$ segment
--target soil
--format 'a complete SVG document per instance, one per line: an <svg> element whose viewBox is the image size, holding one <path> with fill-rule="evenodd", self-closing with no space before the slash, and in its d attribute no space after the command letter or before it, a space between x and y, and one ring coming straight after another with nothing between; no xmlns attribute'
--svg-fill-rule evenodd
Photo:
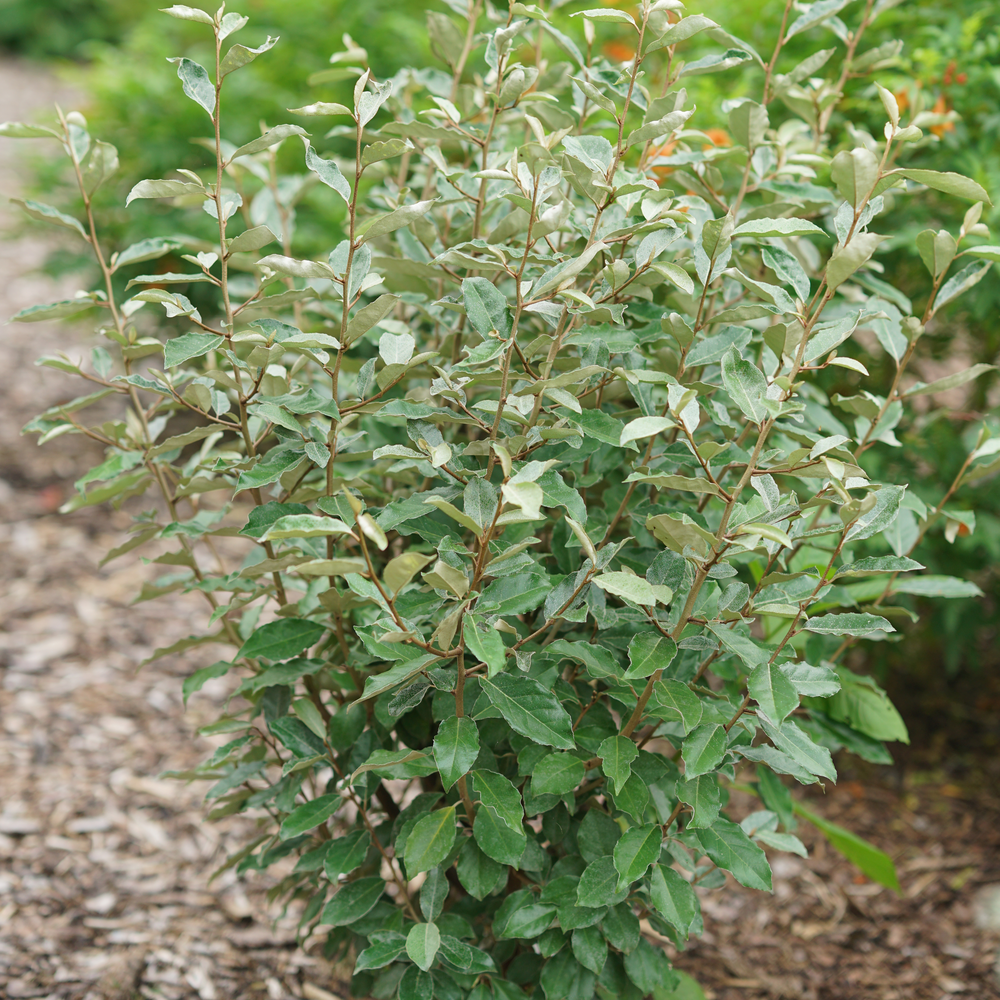
<svg viewBox="0 0 1000 1000"><path fill-rule="evenodd" d="M193 594L129 606L153 569L127 557L102 568L98 561L121 539L126 515L93 509L66 516L56 513L76 477L98 457L79 437L58 439L42 450L17 430L34 412L76 393L67 376L31 364L39 354L89 350L90 332L38 325L9 325L0 338L0 877L0 995L11 999L120 1000L138 995L169 1000L323 1000L348 994L343 982L315 949L297 949L294 919L266 903L273 878L210 877L229 852L244 843L254 824L242 817L207 823L199 788L157 776L199 763L214 747L195 731L221 707L230 688L222 678L182 705L180 679L211 656L168 657L139 668L145 657L194 629L205 613ZM673 958L716 1000L938 1000L945 997L1000 998L1000 930L977 926L999 916L1000 796L977 762L943 760L933 769L917 754L897 768L852 772L848 761L839 785L808 796L811 808L880 846L896 860L903 892L899 896L867 880L803 822L799 829L811 856L774 855L774 893L768 896L733 886L702 894L706 935ZM34 227L0 242L0 314L73 294L74 283L47 278L40 269L53 244ZM69 93L36 67L0 61L0 119L22 118ZM10 196L19 187L15 143L0 143L0 192ZM735 814L754 808L749 797L735 795Z"/></svg>

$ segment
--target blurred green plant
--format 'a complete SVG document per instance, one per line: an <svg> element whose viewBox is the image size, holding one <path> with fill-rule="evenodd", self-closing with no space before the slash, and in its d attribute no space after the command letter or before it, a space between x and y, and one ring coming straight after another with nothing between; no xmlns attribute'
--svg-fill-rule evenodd
<svg viewBox="0 0 1000 1000"><path fill-rule="evenodd" d="M128 0L0 0L0 48L33 58L49 58L54 57L85 58L91 41L116 42L141 8Z"/></svg>

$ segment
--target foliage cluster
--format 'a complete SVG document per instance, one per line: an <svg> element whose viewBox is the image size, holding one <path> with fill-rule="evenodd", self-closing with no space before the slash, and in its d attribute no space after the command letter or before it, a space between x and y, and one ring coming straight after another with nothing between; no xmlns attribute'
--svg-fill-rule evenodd
<svg viewBox="0 0 1000 1000"><path fill-rule="evenodd" d="M120 38L122 26L130 20L129 15L133 5L122 0L0 0L0 47L31 57L78 57L93 41L112 42Z"/></svg>
<svg viewBox="0 0 1000 1000"><path fill-rule="evenodd" d="M989 0L961 0L943 5L924 0L912 0L881 13L865 30L865 57L911 117L920 111L926 135L907 149L912 162L929 169L961 171L992 192L1000 182L1000 170L992 153L1000 95L1000 14ZM276 118L310 82L322 100L347 101L350 90L339 63L323 69L345 30L366 50L367 60L383 76L399 70L403 56L413 65L434 64L430 46L420 30L426 10L383 0L356 9L338 1L289 5L270 0L254 0L250 8L253 45L273 34L284 39L255 74L232 79L227 117L229 138L240 143L256 133L260 117ZM95 37L109 37L112 23L127 26L120 46L88 46L93 61L80 80L92 100L88 116L98 132L117 145L126 176L161 176L178 165L198 169L200 151L187 137L201 135L198 108L171 100L169 81L148 67L199 42L196 27L176 22L165 30L154 4L111 10ZM950 672L1000 666L991 652L1000 607L967 600L940 605L914 598L923 616L912 643L880 646L868 666L899 688L922 684L945 664ZM960 413L925 399L922 416L900 440L905 446L885 456L887 478L910 483L925 502L933 504L953 480L998 389L992 373L967 386ZM1000 352L1000 334L991 319L1000 305L998 283L986 280L937 312L916 350L916 368L945 369L957 348L969 363L993 363ZM959 503L977 516L974 531L951 542L932 534L921 555L933 573L972 575L988 593L996 586L995 567L1000 559L1000 503L986 482L967 489ZM964 210L958 201L933 193L897 206L895 230L880 248L880 258L898 288L922 311L927 289L915 239L924 229L959 231ZM111 186L97 195L107 234L121 243L179 232L210 239L208 218L200 226L182 211L159 203L117 211L124 193ZM715 140L730 141L723 98L758 95L760 73L750 60L721 72L688 77L687 86L703 127ZM879 135L882 107L868 71L836 77L845 92L829 118L833 147L857 141L856 129ZM779 31L781 3L760 6L707 0L703 12L764 52ZM344 222L344 208L307 191L301 211L297 245L305 255L317 254ZM783 58L796 65L817 48L829 49L862 12L861 0L840 5L835 18L789 39ZM596 45L610 62L633 49L626 25L606 24ZM873 391L885 396L895 375L895 358L873 353L867 360ZM552 21L581 47L585 45L579 20L567 16L576 5L547 4ZM843 370L829 369L817 378L826 394L850 392ZM702 34L688 41L690 60L709 52L714 43ZM295 170L294 153L286 149L278 162L287 171ZM982 222L997 226L997 208L986 206ZM59 257L52 266L77 266L80 259ZM772 105L773 122L780 124L788 112ZM555 41L544 40L545 52L558 59ZM351 150L335 139L332 148L347 157ZM178 262L167 256L158 265L168 271ZM131 126L137 117L147 123L141 133ZM994 432L1000 429L995 417L987 417ZM40 163L47 184L53 177Z"/></svg>
<svg viewBox="0 0 1000 1000"><path fill-rule="evenodd" d="M215 242L150 235L112 254L97 231L96 192L118 169L117 149L92 137L81 114L62 114L57 128L7 122L0 135L59 140L78 181L83 217L27 199L27 215L74 231L96 256L101 288L18 313L20 323L99 311L99 345L86 363L55 356L41 362L90 381L95 391L43 413L28 427L44 440L78 432L103 443L107 459L80 479L68 509L159 494L109 559L144 552L166 571L138 599L185 589L205 595L209 628L156 655L223 644L228 656L184 681L186 699L213 677L239 675L226 713L203 732L228 738L189 780L210 780L211 818L249 812L260 834L225 863L239 871L282 870L274 897L303 902L302 937L323 936L328 955L354 955L357 994L405 999L669 995L677 980L653 933L680 946L702 927L696 887L772 885L765 848L803 853L787 778L805 785L837 780L832 755L843 747L879 764L907 730L880 688L841 663L855 641L894 642L910 595L960 597L978 593L966 580L926 573L913 555L931 530L954 539L971 521L952 501L962 484L1000 469L1000 440L982 429L953 483L930 505L887 475L880 457L912 423L912 401L978 379L988 365L915 386L903 377L933 312L972 289L1000 256L979 216L990 198L976 180L907 163L923 132L883 87L884 130L834 154L826 134L844 66L864 63L863 32L894 3L872 2L838 49L785 60L784 44L837 18L838 0L785 10L770 58L676 0L645 0L635 16L610 7L584 11L582 47L535 5L450 1L451 14L431 19L432 47L444 67L375 75L350 47L337 62L356 80L347 103L317 102L294 111L352 153L327 159L301 125L277 123L237 145L226 137L230 79L272 48L230 42L247 18L178 5L166 12L205 31L211 71L187 57L174 60L182 88L211 133L209 166L136 182L125 201L165 199L213 222ZM915 245L930 274L925 307L916 314L877 257L901 207L930 190L970 203L959 230L921 233ZM746 64L756 66L759 100L727 97L722 106L733 145L718 147L698 125L686 84ZM299 252L296 226L309 188L343 207L344 236L317 259ZM873 878L896 885L888 857L827 823L823 830ZM870 331L896 365L890 389L870 392L861 331ZM635 40L630 63L601 56L597 34L622 24ZM761 809L737 823L724 810L737 780L761 797ZM121 416L89 424L87 408L117 398ZM821 381L836 368L851 390L827 395ZM716 43L707 57L688 57L694 36ZM170 254L179 270L149 272Z"/></svg>

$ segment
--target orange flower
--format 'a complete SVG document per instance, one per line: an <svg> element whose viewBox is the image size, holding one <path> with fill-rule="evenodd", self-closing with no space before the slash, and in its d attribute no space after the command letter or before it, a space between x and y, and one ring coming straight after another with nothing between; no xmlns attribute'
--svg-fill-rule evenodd
<svg viewBox="0 0 1000 1000"><path fill-rule="evenodd" d="M908 90L904 88L894 94L900 114L904 114L910 105L910 100L908 94Z"/></svg>
<svg viewBox="0 0 1000 1000"><path fill-rule="evenodd" d="M635 56L635 51L622 41L617 40L608 42L603 45L602 50L607 57L617 62L630 62L634 60Z"/></svg>
<svg viewBox="0 0 1000 1000"><path fill-rule="evenodd" d="M954 125L951 121L938 125L934 125L929 128L931 132L940 138L947 132L954 131ZM949 109L947 105L947 101L944 94L939 96L931 111L936 114L946 114Z"/></svg>
<svg viewBox="0 0 1000 1000"><path fill-rule="evenodd" d="M722 146L727 147L732 145L732 139L726 131L720 128L715 127L704 130L706 135L711 141L711 145L703 145L703 151L706 151L714 147L718 147Z"/></svg>
<svg viewBox="0 0 1000 1000"><path fill-rule="evenodd" d="M677 144L676 140L670 140L659 147L654 147L649 150L647 161L650 162L661 156L670 156ZM656 165L652 167L653 172L659 180L663 180L672 172L673 168L665 165Z"/></svg>

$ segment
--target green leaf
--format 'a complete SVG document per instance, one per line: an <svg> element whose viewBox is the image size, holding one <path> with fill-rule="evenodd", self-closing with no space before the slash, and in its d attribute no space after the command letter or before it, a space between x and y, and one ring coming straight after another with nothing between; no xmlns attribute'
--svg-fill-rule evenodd
<svg viewBox="0 0 1000 1000"><path fill-rule="evenodd" d="M420 889L420 894L419 898L421 911L427 920L436 920L441 913L445 902L450 892L450 884L446 875L442 868L438 867L429 871Z"/></svg>
<svg viewBox="0 0 1000 1000"><path fill-rule="evenodd" d="M918 383L902 395L906 397L931 394L946 391L968 383L988 371L995 370L997 366L981 363L962 371L936 380L929 384Z"/></svg>
<svg viewBox="0 0 1000 1000"><path fill-rule="evenodd" d="M599 975L602 970L607 959L608 945L600 931L595 927L575 929L572 934L571 945L573 953L579 963L592 972Z"/></svg>
<svg viewBox="0 0 1000 1000"><path fill-rule="evenodd" d="M335 162L321 158L307 142L305 150L305 161L308 168L319 177L322 182L339 194L347 205L351 202L351 187Z"/></svg>
<svg viewBox="0 0 1000 1000"><path fill-rule="evenodd" d="M724 387L729 395L747 418L756 423L761 423L768 414L763 402L767 389L767 383L763 374L757 367L741 358L735 348L724 354L721 365L721 374Z"/></svg>
<svg viewBox="0 0 1000 1000"><path fill-rule="evenodd" d="M210 14L200 9L191 7L186 5L175 5L169 8L162 9L160 11L176 18L199 22L211 25L213 24L213 20Z"/></svg>
<svg viewBox="0 0 1000 1000"><path fill-rule="evenodd" d="M595 974L580 964L571 953L571 949L564 948L548 960L542 968L539 980L546 1000L591 1000L595 995ZM517 993L512 992L505 995L503 1000L518 1000L523 991L518 987L514 987Z"/></svg>
<svg viewBox="0 0 1000 1000"><path fill-rule="evenodd" d="M699 725L703 714L703 707L698 697L686 684L671 679L663 679L655 682L652 695L655 708L655 714L664 720L680 722L686 735Z"/></svg>
<svg viewBox="0 0 1000 1000"><path fill-rule="evenodd" d="M805 630L816 633L837 635L864 636L876 631L894 632L895 628L883 617L869 614L851 613L844 614L829 614L810 619L802 625Z"/></svg>
<svg viewBox="0 0 1000 1000"><path fill-rule="evenodd" d="M267 268L279 274L295 277L310 279L324 279L329 280L333 278L333 270L329 265L311 260L299 260L279 254L270 254L257 261L257 266L261 268Z"/></svg>
<svg viewBox="0 0 1000 1000"><path fill-rule="evenodd" d="M603 907L617 904L626 897L629 888L618 890L619 876L613 856L605 855L591 862L581 875L577 890L576 904L581 907Z"/></svg>
<svg viewBox="0 0 1000 1000"><path fill-rule="evenodd" d="M889 173L889 176L901 176L918 183L947 194L973 202L982 202L987 205L992 205L986 190L976 182L960 174L923 169L897 168Z"/></svg>
<svg viewBox="0 0 1000 1000"><path fill-rule="evenodd" d="M269 730L280 742L296 756L305 759L314 757L327 753L322 739L318 737L302 722L297 718L289 716L283 716L271 721L268 725Z"/></svg>
<svg viewBox="0 0 1000 1000"><path fill-rule="evenodd" d="M268 36L265 42L257 48L250 48L241 44L236 44L231 47L221 61L219 71L220 79L253 61L256 57L272 48L279 39Z"/></svg>
<svg viewBox="0 0 1000 1000"><path fill-rule="evenodd" d="M992 260L984 264L969 264L946 281L939 291L934 303L934 313L980 282L992 266Z"/></svg>
<svg viewBox="0 0 1000 1000"><path fill-rule="evenodd" d="M617 809L629 815L637 823L641 823L650 798L648 787L640 774L634 771L620 792L614 795L614 804Z"/></svg>
<svg viewBox="0 0 1000 1000"><path fill-rule="evenodd" d="M723 726L716 724L704 724L694 729L684 741L682 747L682 758L685 764L685 776L689 779L714 770L721 762L726 752L727 734Z"/></svg>
<svg viewBox="0 0 1000 1000"><path fill-rule="evenodd" d="M419 969L415 966L409 966L399 981L398 990L398 1000L433 1000L434 994L434 980L431 974Z"/></svg>
<svg viewBox="0 0 1000 1000"><path fill-rule="evenodd" d="M617 443L623 446L635 440L643 440L676 426L676 422L672 418L664 416L645 416L636 418L623 426Z"/></svg>
<svg viewBox="0 0 1000 1000"><path fill-rule="evenodd" d="M182 686L182 697L185 705L190 695L202 689L206 681L225 675L233 665L226 661L219 661L209 666L197 670L184 680Z"/></svg>
<svg viewBox="0 0 1000 1000"><path fill-rule="evenodd" d="M842 565L837 572L837 577L848 576L874 575L888 573L895 573L906 572L925 569L924 565L908 557L892 556L885 556L881 557L867 557Z"/></svg>
<svg viewBox="0 0 1000 1000"><path fill-rule="evenodd" d="M602 771L612 783L616 794L620 792L631 775L631 762L638 757L639 752L632 739L621 736L615 736L605 739L598 748L597 754L602 760ZM533 787L537 788L537 769L532 779Z"/></svg>
<svg viewBox="0 0 1000 1000"><path fill-rule="evenodd" d="M672 133L682 126L693 114L693 109L686 111L680 110L672 112L658 119L649 122L630 132L626 139L626 147L642 142L659 139Z"/></svg>
<svg viewBox="0 0 1000 1000"><path fill-rule="evenodd" d="M355 972L382 968L396 960L404 952L406 945L406 938L398 932L388 931L384 932L358 955L354 968Z"/></svg>
<svg viewBox="0 0 1000 1000"><path fill-rule="evenodd" d="M350 778L351 785L361 775L371 771L382 777L390 777L398 779L428 776L438 769L431 755L403 747L398 750L385 750L380 748L373 751L365 762L354 771Z"/></svg>
<svg viewBox="0 0 1000 1000"><path fill-rule="evenodd" d="M795 35L818 25L835 15L851 1L849 0L819 0L817 2L810 4L808 9L797 17L788 28L784 41L785 45Z"/></svg>
<svg viewBox="0 0 1000 1000"><path fill-rule="evenodd" d="M828 238L828 234L816 225L804 219L790 218L763 218L748 221L743 223L736 228L733 233L734 238L742 236L751 237L760 239L769 238L819 235Z"/></svg>
<svg viewBox="0 0 1000 1000"><path fill-rule="evenodd" d="M362 155L362 166L366 167L370 164L397 156L409 149L413 149L413 145L407 139L391 138L384 141L378 141L365 146Z"/></svg>
<svg viewBox="0 0 1000 1000"><path fill-rule="evenodd" d="M478 729L474 721L467 717L450 716L441 725L433 742L435 759L441 774L442 783L447 792L464 775L468 773L478 756L480 748Z"/></svg>
<svg viewBox="0 0 1000 1000"><path fill-rule="evenodd" d="M587 9L589 10L579 11L569 16L574 17L582 16L589 20L600 21L610 21L629 24L638 30L636 23L631 15L623 11L612 10L608 9Z"/></svg>
<svg viewBox="0 0 1000 1000"><path fill-rule="evenodd" d="M323 668L322 661L299 658L291 661L280 663L244 680L236 693L252 692L273 686L284 686L293 685L300 677L312 674Z"/></svg>
<svg viewBox="0 0 1000 1000"><path fill-rule="evenodd" d="M707 856L719 867L731 872L740 883L748 887L770 891L772 887L771 871L763 850L751 841L739 826L721 816L710 829L698 831L697 835Z"/></svg>
<svg viewBox="0 0 1000 1000"><path fill-rule="evenodd" d="M545 755L535 766L531 774L531 791L536 795L544 794L563 795L573 791L583 780L586 772L583 761L570 753L558 752Z"/></svg>
<svg viewBox="0 0 1000 1000"><path fill-rule="evenodd" d="M781 664L782 672L791 682L800 695L822 697L827 697L836 693L840 688L841 684L835 672L826 665L815 667L803 662Z"/></svg>
<svg viewBox="0 0 1000 1000"><path fill-rule="evenodd" d="M983 245L968 248L963 251L963 256L969 256L994 262L1000 261L1000 246L992 245Z"/></svg>
<svg viewBox="0 0 1000 1000"><path fill-rule="evenodd" d="M515 831L486 804L477 809L473 829L474 837L479 847L486 856L501 864L517 866L524 851L528 839L523 830Z"/></svg>
<svg viewBox="0 0 1000 1000"><path fill-rule="evenodd" d="M834 250L828 263L825 275L829 288L834 291L870 259L879 245L886 237L871 233L856 233L847 245L838 245Z"/></svg>
<svg viewBox="0 0 1000 1000"><path fill-rule="evenodd" d="M283 822L280 829L280 839L286 840L312 830L334 815L345 801L339 793L332 793L315 798L296 808Z"/></svg>
<svg viewBox="0 0 1000 1000"><path fill-rule="evenodd" d="M628 652L630 665L624 676L625 680L639 679L647 677L659 670L664 670L670 665L677 653L677 646L673 639L654 632L640 632L629 641Z"/></svg>
<svg viewBox="0 0 1000 1000"><path fill-rule="evenodd" d="M359 920L373 908L384 892L385 884L380 877L368 877L344 884L326 905L319 921L320 925L348 926Z"/></svg>
<svg viewBox="0 0 1000 1000"><path fill-rule="evenodd" d="M420 872L426 871L439 865L451 852L456 837L455 808L452 806L436 810L422 817L413 828L406 840L404 854L404 862L408 878L412 878Z"/></svg>
<svg viewBox="0 0 1000 1000"><path fill-rule="evenodd" d="M592 579L592 583L599 588L613 595L642 606L654 606L657 602L658 596L652 585L643 578L630 573L618 571L604 573Z"/></svg>
<svg viewBox="0 0 1000 1000"><path fill-rule="evenodd" d="M320 516L311 514L291 514L280 517L270 525L261 537L262 542L295 538L304 538L323 537L334 535L351 534L351 529L337 518Z"/></svg>
<svg viewBox="0 0 1000 1000"><path fill-rule="evenodd" d="M520 793L508 779L499 773L487 770L474 770L472 774L474 789L483 804L491 809L513 831L520 833L523 829L524 811Z"/></svg>
<svg viewBox="0 0 1000 1000"><path fill-rule="evenodd" d="M936 278L947 270L955 256L957 249L957 244L954 238L945 229L936 232L932 230L925 230L918 234L915 242L919 255L930 273L932 278Z"/></svg>
<svg viewBox="0 0 1000 1000"><path fill-rule="evenodd" d="M748 680L748 692L767 717L780 724L799 704L799 692L776 663L765 663L755 667Z"/></svg>
<svg viewBox="0 0 1000 1000"><path fill-rule="evenodd" d="M655 909L675 928L682 939L686 939L690 933L699 933L702 925L701 911L698 898L690 884L671 868L657 863L651 870L649 880L650 899Z"/></svg>
<svg viewBox="0 0 1000 1000"><path fill-rule="evenodd" d="M177 65L177 74L182 83L182 87L184 94L202 107L210 116L214 118L216 98L215 88L205 68L199 64L187 58L172 58L167 60Z"/></svg>
<svg viewBox="0 0 1000 1000"><path fill-rule="evenodd" d="M205 195L205 190L201 185L190 182L166 179L148 179L139 182L132 188L126 199L126 207L134 200L141 199L179 197L193 195ZM154 258L142 256L129 261L119 259L116 263L118 267L127 262L131 263ZM137 247L147 244L154 244L155 240L143 240ZM127 249L123 255L129 253ZM157 252L156 256L162 256Z"/></svg>
<svg viewBox="0 0 1000 1000"><path fill-rule="evenodd" d="M751 153L763 142L766 130L769 124L767 109L763 106L753 101L745 100L730 111L728 118L731 132L735 141Z"/></svg>
<svg viewBox="0 0 1000 1000"><path fill-rule="evenodd" d="M18 205L32 218L41 221L46 221L76 231L86 239L90 239L82 223L78 220L49 205L32 200L11 199L11 203Z"/></svg>
<svg viewBox="0 0 1000 1000"><path fill-rule="evenodd" d="M463 629L463 638L468 648L476 658L488 665L488 677L494 677L502 672L506 666L507 652L501 634L478 615L467 615Z"/></svg>
<svg viewBox="0 0 1000 1000"><path fill-rule="evenodd" d="M894 864L890 857L870 843L848 830L827 820L799 802L793 802L793 808L795 813L813 823L827 838L833 847L839 851L872 880L894 891L898 894L902 892Z"/></svg>
<svg viewBox="0 0 1000 1000"><path fill-rule="evenodd" d="M982 597L984 592L975 584L969 581L947 576L925 575L895 581L892 587L893 593L903 593L922 596L952 599L959 598Z"/></svg>
<svg viewBox="0 0 1000 1000"><path fill-rule="evenodd" d="M644 876L648 868L659 856L663 833L659 825L652 825L631 828L625 832L614 848L613 857L614 866L620 876L616 887L618 891L628 888L631 884Z"/></svg>
<svg viewBox="0 0 1000 1000"><path fill-rule="evenodd" d="M629 979L645 994L655 994L673 984L674 980L671 964L662 947L654 947L644 938L640 938L639 944L632 952L625 956L623 963Z"/></svg>
<svg viewBox="0 0 1000 1000"><path fill-rule="evenodd" d="M545 930L551 923L556 911L556 906L539 903L534 895L524 889L512 894L506 898L494 917L493 930L498 939L525 938L535 938Z"/></svg>
<svg viewBox="0 0 1000 1000"><path fill-rule="evenodd" d="M434 203L434 199L419 202L399 208L392 212L377 218L362 229L361 240L365 243L399 229L407 226L426 215Z"/></svg>
<svg viewBox="0 0 1000 1000"><path fill-rule="evenodd" d="M831 166L831 177L840 192L851 206L858 209L873 190L879 175L879 164L874 154L863 145L850 150L843 150L834 157Z"/></svg>
<svg viewBox="0 0 1000 1000"><path fill-rule="evenodd" d="M476 975L488 972L496 972L496 966L490 955L482 950L471 946L457 938L442 933L440 954L450 963L463 971Z"/></svg>
<svg viewBox="0 0 1000 1000"><path fill-rule="evenodd" d="M787 719L779 726L774 725L765 717L759 713L758 717L767 736L777 748L789 756L797 763L811 773L835 782L837 776L830 752L827 748L817 744L794 722Z"/></svg>
<svg viewBox="0 0 1000 1000"><path fill-rule="evenodd" d="M710 828L718 817L722 802L717 776L713 774L705 774L692 779L677 782L675 791L680 801L692 806L693 814L687 825L688 829Z"/></svg>
<svg viewBox="0 0 1000 1000"><path fill-rule="evenodd" d="M355 830L343 837L330 841L324 859L324 869L326 876L331 882L336 883L340 875L348 874L362 864L372 844L371 837L367 830Z"/></svg>
<svg viewBox="0 0 1000 1000"><path fill-rule="evenodd" d="M0 124L0 137L17 138L54 138L61 139L60 134L54 130L46 127L18 122L5 122Z"/></svg>
<svg viewBox="0 0 1000 1000"><path fill-rule="evenodd" d="M414 963L426 973L434 963L441 943L440 931L434 922L415 924L408 933L405 946L407 954Z"/></svg>
<svg viewBox="0 0 1000 1000"><path fill-rule="evenodd" d="M118 151L114 146L104 142L98 141L93 144L89 153L82 165L82 172L85 189L90 196L110 177L119 169Z"/></svg>
<svg viewBox="0 0 1000 1000"><path fill-rule="evenodd" d="M388 294L383 294L356 312L349 322L344 339L345 346L351 344L387 316L395 307L399 300L396 295Z"/></svg>
<svg viewBox="0 0 1000 1000"><path fill-rule="evenodd" d="M223 338L211 333L198 333L192 332L168 340L164 347L164 364L166 368L171 368L181 364L190 359L202 356L226 342Z"/></svg>
<svg viewBox="0 0 1000 1000"><path fill-rule="evenodd" d="M906 725L884 690L870 678L857 675L844 667L837 667L837 676L841 685L840 690L825 702L821 707L832 719L846 723L852 728L876 740L910 742Z"/></svg>
<svg viewBox="0 0 1000 1000"><path fill-rule="evenodd" d="M253 252L275 241L277 237L266 225L249 228L228 242L227 252L229 255L240 252Z"/></svg>
<svg viewBox="0 0 1000 1000"><path fill-rule="evenodd" d="M176 239L157 237L142 240L128 247L123 251L112 258L112 271L116 271L125 265L144 262L161 257L170 252L184 248L183 244Z"/></svg>
<svg viewBox="0 0 1000 1000"><path fill-rule="evenodd" d="M505 339L510 336L512 325L506 298L489 279L481 277L471 277L463 280L462 285L463 300L469 322L479 335L485 339L497 335Z"/></svg>
<svg viewBox="0 0 1000 1000"><path fill-rule="evenodd" d="M482 680L482 687L490 701L500 712L508 723L517 733L539 743L566 750L575 749L571 718L554 695L536 680L526 677L500 673L495 678Z"/></svg>
<svg viewBox="0 0 1000 1000"><path fill-rule="evenodd" d="M10 317L10 322L32 322L45 321L70 317L92 308L97 304L89 298L82 299L65 300L55 303L26 307Z"/></svg>
<svg viewBox="0 0 1000 1000"><path fill-rule="evenodd" d="M236 659L263 657L272 660L286 660L298 655L317 642L327 630L320 623L305 619L285 618L267 624L256 629L238 653Z"/></svg>
<svg viewBox="0 0 1000 1000"><path fill-rule="evenodd" d="M463 845L456 864L456 873L462 885L475 899L482 900L495 889L506 871L504 864L499 863L483 852L474 838L468 838ZM477 812L477 823L480 818ZM523 842L521 849L523 854Z"/></svg>

